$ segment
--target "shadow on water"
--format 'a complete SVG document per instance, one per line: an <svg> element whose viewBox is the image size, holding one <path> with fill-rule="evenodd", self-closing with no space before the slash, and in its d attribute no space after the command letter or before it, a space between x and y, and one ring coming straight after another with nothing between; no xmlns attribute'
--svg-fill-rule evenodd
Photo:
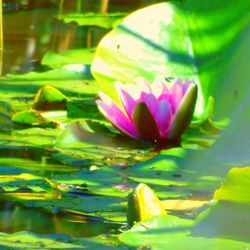
<svg viewBox="0 0 250 250"><path fill-rule="evenodd" d="M42 209L31 207L26 207L15 202L1 201L0 204L0 231L7 233L14 233L20 231L30 231L36 233L46 234L50 234L61 233L69 235L73 237L92 237L109 232L113 233L117 233L122 224L105 220L104 219L92 216L85 216L82 214L76 212L60 210L55 208L53 212L49 212Z"/></svg>

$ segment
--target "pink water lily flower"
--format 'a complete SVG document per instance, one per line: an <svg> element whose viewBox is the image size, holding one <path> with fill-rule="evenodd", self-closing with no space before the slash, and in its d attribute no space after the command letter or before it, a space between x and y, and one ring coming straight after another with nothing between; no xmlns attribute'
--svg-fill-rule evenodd
<svg viewBox="0 0 250 250"><path fill-rule="evenodd" d="M115 82L115 87L121 102L121 106L114 103L111 98L102 92L99 92L100 99L96 101L98 106L104 116L118 129L125 134L136 139L140 139L158 143L158 142L175 141L179 140L181 135L188 126L192 117L195 105L197 94L197 85L188 80L184 83L179 78L169 89L165 82L160 80L155 80L151 86L145 79L141 78L137 80L137 84L123 84L119 82Z"/></svg>

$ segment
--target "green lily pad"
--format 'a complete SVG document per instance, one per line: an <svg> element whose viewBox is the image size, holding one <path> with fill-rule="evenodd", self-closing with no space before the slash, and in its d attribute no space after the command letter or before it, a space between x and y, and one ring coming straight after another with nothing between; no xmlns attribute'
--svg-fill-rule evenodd
<svg viewBox="0 0 250 250"><path fill-rule="evenodd" d="M214 195L214 199L218 200L234 202L246 204L250 204L250 195L248 191L250 187L250 167L246 167L242 168L232 168L226 176L222 186L218 189L216 191Z"/></svg>
<svg viewBox="0 0 250 250"><path fill-rule="evenodd" d="M134 82L134 78L142 76L151 82L157 77L170 77L194 80L198 86L198 100L195 111L196 118L204 112L209 96L213 96L216 104L216 112L220 117L228 115L230 111L239 101L240 97L245 96L244 85L249 76L248 60L249 56L248 49L249 40L247 31L249 16L248 8L250 4L243 1L236 4L234 0L211 1L202 3L194 0L180 2L166 2L147 7L133 13L125 18L123 22L102 39L98 47L92 66L92 72L97 81L109 95L113 96L118 101L113 85L113 81ZM224 94L225 88L229 94ZM236 92L237 98L232 97Z"/></svg>
<svg viewBox="0 0 250 250"><path fill-rule="evenodd" d="M167 215L165 216L158 216L136 224L132 229L126 232L119 235L119 240L131 246L141 247L153 249L171 249L175 250L180 249L192 249L197 250L202 248L203 249L211 250L212 249L227 249L234 250L242 248L249 246L249 244L242 241L233 240L215 236L210 238L202 236L194 236L190 233L193 227L193 220L186 219L182 219L174 216Z"/></svg>
<svg viewBox="0 0 250 250"><path fill-rule="evenodd" d="M145 76L149 81L160 75L195 79L199 86L199 101L196 111L197 118L183 136L181 144L183 148L177 148L155 152L150 145L138 144L113 132L97 111L94 100L99 89L95 81L90 80L89 66L83 65L82 58L72 58L73 65L66 65L69 58L62 58L51 65L56 68L46 72L33 72L23 75L7 76L0 79L0 98L6 103L11 103L14 112L28 110L38 89L48 83L72 99L67 104L68 117L65 124L74 123L73 118L96 119L84 124L80 121L80 134L85 133L83 138L72 131L71 125L58 137L61 132L59 128L48 129L35 127L20 130L8 123L12 114L8 109L0 109L6 119L1 123L11 127L11 134L0 133L0 172L2 173L1 206L10 209L12 200L18 205L15 211L20 217L18 221L20 226L25 225L29 231L40 230L48 236L28 233L8 235L0 233L0 244L5 248L77 248L102 249L116 243L113 236L108 233L110 227L100 230L101 223L107 223L125 222L127 196L138 183L143 182L149 185L161 199L209 199L213 197L214 190L221 185L225 175L233 166L242 167L249 165L249 134L247 130L250 125L249 93L249 40L248 31L249 9L245 1L237 3L233 0L207 1L188 0L183 2L164 3L144 9L130 16L101 42L94 63L93 70L99 83L112 95L113 91L112 86L113 80L132 81L138 76ZM241 182L248 188L248 180L232 170L221 189L215 193L219 201L198 217L197 221L183 219L183 217L195 217L200 211L181 212L182 219L169 215L141 223L120 236L120 240L128 245L124 248L141 247L156 249L240 249L249 248L249 208L247 190L240 186ZM4 222L0 226L13 230L17 217L5 210L1 214ZM54 227L69 235L76 235L77 239L68 236L56 235L56 239L47 231ZM88 237L105 232L107 236L100 239L93 238L88 240L80 238L83 231ZM224 129L224 123L210 122L219 119L230 118L230 124ZM33 178L16 178L23 173L29 173ZM46 210L50 217L40 216ZM214 108L212 113L213 102L209 96L214 97ZM206 112L202 113L206 105ZM176 210L170 213L177 214ZM50 119L48 114L45 118Z"/></svg>
<svg viewBox="0 0 250 250"><path fill-rule="evenodd" d="M57 123L53 122L51 122L43 117L40 113L35 110L30 110L26 111L22 111L17 113L12 117L12 121L18 124L24 125L37 126L45 127L50 128L55 128L59 125Z"/></svg>
<svg viewBox="0 0 250 250"><path fill-rule="evenodd" d="M109 29L111 29L112 28L114 23L115 23L126 15L123 13L104 13L106 14L98 13L88 13L84 14L76 13L70 13L70 14L59 16L59 19L61 19L66 23L75 22L80 26L98 26L102 28Z"/></svg>
<svg viewBox="0 0 250 250"><path fill-rule="evenodd" d="M44 65L47 65L54 68L72 64L85 64L90 65L92 62L94 56L95 50L95 48L91 48L89 49L83 49L69 50L58 53L57 53L50 51L45 54L43 58L41 63Z"/></svg>
<svg viewBox="0 0 250 250"><path fill-rule="evenodd" d="M57 234L45 235L33 233L25 231L21 231L23 232L19 232L12 234L0 233L0 242L1 240L0 246L7 249L11 247L11 249L86 249L91 249L95 250L102 249L126 249L123 247L113 247L109 244L104 241L102 244L102 239L95 238L89 239L79 238L75 238L68 236L65 234Z"/></svg>
<svg viewBox="0 0 250 250"><path fill-rule="evenodd" d="M0 101L0 113L4 114L9 115L13 112L13 108L12 107L9 103L2 101Z"/></svg>
<svg viewBox="0 0 250 250"><path fill-rule="evenodd" d="M73 64L69 65L66 65L62 67L53 69L43 72L34 72L34 71L24 74L15 75L9 74L6 77L6 79L11 80L23 80L27 81L31 80L34 81L39 81L43 80L51 82L53 80L70 80L74 79L78 80L81 79L85 79L89 80L93 78L92 77L89 71L89 67L82 64Z"/></svg>
<svg viewBox="0 0 250 250"><path fill-rule="evenodd" d="M250 221L248 214L250 208L249 204L243 204L231 202L223 201L218 201L212 206L208 209L203 212L197 217L195 226L192 229L192 235L196 237L203 237L210 238L219 237L239 241L245 242L246 245L249 245Z"/></svg>
<svg viewBox="0 0 250 250"><path fill-rule="evenodd" d="M40 89L37 93L34 99L33 109L34 108L38 110L57 110L66 109L67 97L54 87L47 85L46 85Z"/></svg>
<svg viewBox="0 0 250 250"><path fill-rule="evenodd" d="M95 100L91 99L85 99L87 100L79 99L74 99L76 100L68 101L67 104L67 116L70 118L77 118L94 119L103 120L103 116L102 115L98 110Z"/></svg>
<svg viewBox="0 0 250 250"><path fill-rule="evenodd" d="M2 101L0 101L0 131L2 132L9 133L12 129L13 124L12 123L11 118L13 111L12 107L9 103Z"/></svg>

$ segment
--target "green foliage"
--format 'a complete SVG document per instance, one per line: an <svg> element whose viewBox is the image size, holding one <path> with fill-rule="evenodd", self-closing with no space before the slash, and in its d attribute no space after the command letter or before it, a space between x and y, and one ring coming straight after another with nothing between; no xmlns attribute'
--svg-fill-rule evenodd
<svg viewBox="0 0 250 250"><path fill-rule="evenodd" d="M119 239L124 243L135 246L151 247L153 249L162 249L167 247L173 249L180 249L181 245L185 245L185 249L219 249L223 248L232 249L238 249L242 247L247 247L249 244L250 222L248 214L249 210L249 197L248 193L249 187L249 167L240 169L234 167L228 174L222 186L216 190L214 198L218 200L207 209L200 214L194 221L171 216L170 215L152 218L138 223L130 230L120 235Z"/></svg>
<svg viewBox="0 0 250 250"><path fill-rule="evenodd" d="M10 234L0 233L0 242L1 240L0 246L13 249L86 249L91 249L95 250L100 249L116 249L108 244L105 245L101 243L101 239L96 238L90 239L73 238L68 236L64 234L57 234L46 236L29 232L19 232L14 234ZM123 249L119 247L117 249Z"/></svg>
<svg viewBox="0 0 250 250"><path fill-rule="evenodd" d="M215 99L216 114L220 117L230 114L231 110L245 94L244 88L245 82L249 82L249 69L248 64L249 52L248 48L249 40L248 26L249 22L249 1L241 1L227 0L203 2L194 0L189 0L181 2L163 3L142 9L130 15L119 25L103 39L97 48L96 56L92 66L92 72L98 82L110 96L116 97L112 85L113 81L118 80L124 82L134 82L134 78L144 76L148 81L153 81L156 76L193 79L199 86L199 100L196 106L196 115L201 115L211 94ZM226 88L228 94L224 94Z"/></svg>
<svg viewBox="0 0 250 250"><path fill-rule="evenodd" d="M218 237L214 236L209 238L202 236L198 236L192 235L192 230L194 222L189 219L183 219L168 215L166 216L161 216L152 218L142 222L138 223L130 230L120 235L119 238L122 242L132 246L143 247L153 249L184 249L200 249L217 250L226 248L227 249L234 250L246 247L249 245L243 241L238 241L229 239L222 237Z"/></svg>
<svg viewBox="0 0 250 250"><path fill-rule="evenodd" d="M45 54L42 60L42 65L47 65L54 68L59 67L60 67L71 64L79 64L90 65L92 62L94 56L95 50L95 48L92 48L88 49L80 49L63 51L59 53L54 52L50 51Z"/></svg>
<svg viewBox="0 0 250 250"><path fill-rule="evenodd" d="M57 127L57 123L53 122L51 122L46 119L38 112L34 110L29 110L27 111L22 111L17 113L12 117L12 121L18 124L22 125L39 126L49 128L53 128Z"/></svg>
<svg viewBox="0 0 250 250"><path fill-rule="evenodd" d="M232 168L228 173L221 188L217 190L216 191L214 195L214 199L219 200L234 202L246 204L250 204L250 195L248 191L250 186L250 179L249 177L250 173L250 169L249 167L246 167L242 168Z"/></svg>
<svg viewBox="0 0 250 250"><path fill-rule="evenodd" d="M84 14L76 13L71 13L69 14L63 15L58 18L62 19L65 23L75 22L80 26L96 26L107 29L111 29L115 23L116 23L126 15L123 13L109 13L111 14L105 13L106 14L98 13L88 13Z"/></svg>
<svg viewBox="0 0 250 250"><path fill-rule="evenodd" d="M248 214L250 206L249 185L249 167L242 168L232 168L229 172L225 178L223 185L215 191L214 198L218 201L207 210L202 213L198 216L196 224L192 231L195 236L199 235L205 237L216 237L216 236L248 242L249 240L250 226L250 222Z"/></svg>
<svg viewBox="0 0 250 250"><path fill-rule="evenodd" d="M55 80L57 81L68 80L72 80L87 79L88 80L92 78L89 73L89 68L81 64L75 64L77 65L72 64L74 65L65 65L64 67L52 69L44 72L35 72L33 71L25 74L17 75L7 75L7 79L9 80L20 81L51 81Z"/></svg>
<svg viewBox="0 0 250 250"><path fill-rule="evenodd" d="M196 110L196 118L181 139L181 147L156 151L152 144L146 144L134 141L118 134L103 118L98 111L95 102L99 87L91 77L89 68L92 58L92 50L68 51L57 54L49 51L42 63L54 68L45 72L32 72L22 75L9 75L0 79L0 170L1 198L0 223L1 231L6 231L6 218L11 220L13 234L0 233L0 246L14 248L66 248L109 249L118 243L113 234L118 234L117 229L125 230L128 195L141 181L150 186L161 199L185 199L191 197L195 200L217 198L216 204L208 204L209 208L202 212L196 209L187 212L167 211L169 215L151 218L137 224L130 230L121 234L118 239L128 246L149 247L153 249L236 249L248 247L250 227L249 214L248 177L250 168L239 168L250 164L249 155L250 134L246 132L250 125L249 90L249 37L247 32L248 14L247 1L224 0L207 2L192 0L182 2L164 3L140 10L128 17L107 36L103 40L98 47L92 70L99 84L113 96L113 80L132 82L136 76L143 76L151 81L157 76L194 79L199 86L199 100ZM49 91L53 98L68 101L63 112L43 112L39 114L34 111L26 111L32 106L34 97L38 90L48 83L59 91ZM77 21L81 25L101 25L111 28L110 17L104 20L102 15L86 21L86 16L65 17L65 22ZM12 122L23 122L34 125L43 123L43 127L16 127ZM239 167L231 170L225 180L224 185L213 194L221 184L225 175L233 167ZM43 233L48 236L27 232L13 233L19 230L26 230ZM52 127L48 126L50 121L60 122L62 126ZM219 122L214 122L211 117L228 118ZM14 204L15 210L5 211ZM88 239L80 237L91 237L96 235L100 237ZM44 118L48 123L44 125Z"/></svg>
<svg viewBox="0 0 250 250"><path fill-rule="evenodd" d="M10 132L13 124L12 124L11 120L11 116L13 111L11 106L8 102L0 101L0 132Z"/></svg>
<svg viewBox="0 0 250 250"><path fill-rule="evenodd" d="M246 242L244 243L247 245L249 244L250 222L248 214L249 209L249 205L230 202L219 201L207 210L202 213L197 217L197 221L195 226L192 230L192 234L196 237L217 238L215 237L230 239L230 240Z"/></svg>
<svg viewBox="0 0 250 250"><path fill-rule="evenodd" d="M46 85L41 88L41 90L40 88L34 99L33 109L34 108L38 110L59 110L64 109L66 108L67 98L66 96L56 89L55 88L48 85Z"/></svg>

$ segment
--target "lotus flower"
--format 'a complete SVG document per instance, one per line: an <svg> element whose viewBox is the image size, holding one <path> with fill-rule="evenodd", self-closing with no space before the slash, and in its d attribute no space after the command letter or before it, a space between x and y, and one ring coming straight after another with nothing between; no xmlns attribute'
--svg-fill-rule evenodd
<svg viewBox="0 0 250 250"><path fill-rule="evenodd" d="M99 92L100 99L96 101L100 111L113 125L115 127L123 133L136 139L140 139L158 143L159 142L176 141L180 140L181 135L188 126L192 117L197 95L197 85L188 80L184 83L180 79L175 82L170 89L168 88L164 81L157 80L151 85L144 79L137 79L137 84L123 84L119 82L115 82L115 87L121 102L120 106L114 103L111 98L102 92Z"/></svg>

